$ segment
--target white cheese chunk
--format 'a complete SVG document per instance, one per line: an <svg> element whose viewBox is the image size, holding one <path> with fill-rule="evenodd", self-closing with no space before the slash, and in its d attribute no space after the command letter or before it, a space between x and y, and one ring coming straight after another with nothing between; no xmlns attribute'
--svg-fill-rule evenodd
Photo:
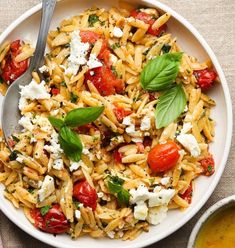
<svg viewBox="0 0 235 248"><path fill-rule="evenodd" d="M19 101L19 105L18 105L20 110L23 110L28 104L28 102L26 98L21 96Z"/></svg>
<svg viewBox="0 0 235 248"><path fill-rule="evenodd" d="M134 218L138 220L142 220L142 221L146 220L148 213L148 208L146 203L142 201L140 202L138 202L136 206L134 208Z"/></svg>
<svg viewBox="0 0 235 248"><path fill-rule="evenodd" d="M134 204L140 201L146 201L149 197L149 192L147 187L143 185L141 185L135 190L136 189L131 189L130 192L131 195L130 200L131 204Z"/></svg>
<svg viewBox="0 0 235 248"><path fill-rule="evenodd" d="M25 86L20 86L20 93L22 98L25 99L33 100L38 99L36 100L43 99L50 99L50 95L45 87L45 81L43 81L39 84L33 79L30 84L29 84ZM22 100L20 101L25 101L23 100Z"/></svg>
<svg viewBox="0 0 235 248"><path fill-rule="evenodd" d="M121 38L123 35L123 31L118 27L114 27L113 32L113 36L117 38Z"/></svg>
<svg viewBox="0 0 235 248"><path fill-rule="evenodd" d="M81 65L85 65L87 62L87 61L86 57L89 51L90 47L89 43L83 43L81 40L80 32L77 30L78 31L74 31L71 35L70 50L70 55L68 59L68 67L65 72L65 74L71 74L76 75Z"/></svg>
<svg viewBox="0 0 235 248"><path fill-rule="evenodd" d="M201 152L199 145L195 137L191 134L179 134L181 135L177 136L177 140L190 152L193 157L197 157L200 156Z"/></svg>
<svg viewBox="0 0 235 248"><path fill-rule="evenodd" d="M80 210L75 210L75 216L78 221L79 221L81 217L81 213Z"/></svg>
<svg viewBox="0 0 235 248"><path fill-rule="evenodd" d="M71 161L70 167L70 171L72 172L78 170L83 164L83 162L82 161L76 162Z"/></svg>
<svg viewBox="0 0 235 248"><path fill-rule="evenodd" d="M149 207L161 206L162 205L167 205L175 194L175 190L171 189L162 189L161 191L157 192L150 192L149 195Z"/></svg>
<svg viewBox="0 0 235 248"><path fill-rule="evenodd" d="M115 55L111 54L110 54L109 58L110 62L114 65L118 62L118 59Z"/></svg>
<svg viewBox="0 0 235 248"><path fill-rule="evenodd" d="M165 186L166 185L170 182L170 177L165 177L161 179L160 182L161 184Z"/></svg>
<svg viewBox="0 0 235 248"><path fill-rule="evenodd" d="M154 225L158 225L159 224L167 217L167 213L168 209L166 206L160 206L162 207L149 208L148 217L147 215L147 220L150 224Z"/></svg>
<svg viewBox="0 0 235 248"><path fill-rule="evenodd" d="M102 67L103 65L98 59L95 54L90 54L89 61L88 60L87 64L90 70L91 69L98 68L98 67Z"/></svg>
<svg viewBox="0 0 235 248"><path fill-rule="evenodd" d="M107 232L108 237L112 239L114 239L115 235L115 232L114 231L111 231Z"/></svg>
<svg viewBox="0 0 235 248"><path fill-rule="evenodd" d="M54 163L53 163L52 167L57 170L62 170L64 167L63 163L63 159L55 159Z"/></svg>
<svg viewBox="0 0 235 248"><path fill-rule="evenodd" d="M38 192L39 201L41 202L43 201L52 194L55 190L54 181L53 177L52 177L48 175L47 175L44 180L41 186L41 188Z"/></svg>
<svg viewBox="0 0 235 248"><path fill-rule="evenodd" d="M39 68L40 73L49 72L49 68L45 65L43 65L43 66Z"/></svg>
<svg viewBox="0 0 235 248"><path fill-rule="evenodd" d="M186 122L186 124L185 122L181 131L181 134L185 134L189 132L192 128L192 124L190 122Z"/></svg>
<svg viewBox="0 0 235 248"><path fill-rule="evenodd" d="M20 163L23 163L23 157L19 156L17 156L16 161Z"/></svg>
<svg viewBox="0 0 235 248"><path fill-rule="evenodd" d="M131 119L130 116L128 116L124 118L122 124L124 125L128 125L126 126L131 125L132 125Z"/></svg>
<svg viewBox="0 0 235 248"><path fill-rule="evenodd" d="M34 128L34 125L32 123L32 116L30 115L26 115L28 116L22 116L18 123L26 130L32 132Z"/></svg>
<svg viewBox="0 0 235 248"><path fill-rule="evenodd" d="M142 131L146 131L150 130L151 126L151 120L149 116L145 116L142 121L141 123L140 130Z"/></svg>
<svg viewBox="0 0 235 248"><path fill-rule="evenodd" d="M104 193L102 192L98 192L97 194L98 198L102 198L104 195Z"/></svg>

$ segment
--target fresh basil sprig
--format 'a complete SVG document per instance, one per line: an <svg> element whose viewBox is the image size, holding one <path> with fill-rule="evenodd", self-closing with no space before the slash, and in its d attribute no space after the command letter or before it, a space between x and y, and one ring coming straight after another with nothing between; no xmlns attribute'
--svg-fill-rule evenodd
<svg viewBox="0 0 235 248"><path fill-rule="evenodd" d="M43 217L44 216L48 213L51 208L52 207L48 205L43 207L40 209L40 212Z"/></svg>
<svg viewBox="0 0 235 248"><path fill-rule="evenodd" d="M83 147L82 143L78 134L71 129L77 127L85 125L94 121L101 115L104 110L104 107L92 107L90 108L80 108L70 111L67 115L64 120L56 118L50 116L48 118L50 122L55 128L59 129L59 141L60 145L67 157L71 159L72 161L76 162L80 161L83 148Z"/></svg>
<svg viewBox="0 0 235 248"><path fill-rule="evenodd" d="M155 113L156 121L156 127L159 129L167 126L171 123L177 119L184 110L187 102L185 93L182 86L180 85L174 85L176 86L168 90L159 98L159 102L157 105Z"/></svg>
<svg viewBox="0 0 235 248"><path fill-rule="evenodd" d="M145 90L152 91L159 91L164 90L171 86L174 82L179 72L179 68L183 53L168 53L160 56L150 61L144 68L141 74L141 85Z"/></svg>
<svg viewBox="0 0 235 248"><path fill-rule="evenodd" d="M108 188L110 193L116 195L117 197L118 203L121 205L127 205L129 204L130 194L127 190L123 188L124 180L116 176L109 176L108 179Z"/></svg>
<svg viewBox="0 0 235 248"><path fill-rule="evenodd" d="M103 105L102 107L96 107L80 108L70 111L65 118L64 122L65 124L66 125L70 127L77 127L82 126L86 124L90 123L94 121L103 113L104 109Z"/></svg>

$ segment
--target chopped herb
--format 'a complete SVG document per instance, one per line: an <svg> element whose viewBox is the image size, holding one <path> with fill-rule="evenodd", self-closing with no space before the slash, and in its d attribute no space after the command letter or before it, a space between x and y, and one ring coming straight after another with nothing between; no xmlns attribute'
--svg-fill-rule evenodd
<svg viewBox="0 0 235 248"><path fill-rule="evenodd" d="M12 136L13 140L18 143L20 140L20 139L13 135Z"/></svg>
<svg viewBox="0 0 235 248"><path fill-rule="evenodd" d="M26 190L28 191L28 192L32 194L33 194L35 189L34 188L30 188Z"/></svg>
<svg viewBox="0 0 235 248"><path fill-rule="evenodd" d="M73 202L76 208L79 209L81 207L81 203L75 200Z"/></svg>
<svg viewBox="0 0 235 248"><path fill-rule="evenodd" d="M76 103L78 99L78 96L72 92L71 93L71 101L72 103Z"/></svg>
<svg viewBox="0 0 235 248"><path fill-rule="evenodd" d="M89 26L93 27L95 23L99 22L99 17L95 14L91 14L88 19L89 25Z"/></svg>
<svg viewBox="0 0 235 248"><path fill-rule="evenodd" d="M70 46L69 42L68 44L65 44L64 46L65 48L69 48Z"/></svg>
<svg viewBox="0 0 235 248"><path fill-rule="evenodd" d="M171 46L168 44L164 44L161 50L164 52L162 53L169 53L170 49L171 51Z"/></svg>
<svg viewBox="0 0 235 248"><path fill-rule="evenodd" d="M46 56L50 61L51 59L51 55L47 53Z"/></svg>
<svg viewBox="0 0 235 248"><path fill-rule="evenodd" d="M49 83L50 82L50 78L48 76L45 80L46 83Z"/></svg>
<svg viewBox="0 0 235 248"><path fill-rule="evenodd" d="M42 207L40 210L42 216L45 216L48 212L50 210L51 206L47 205L47 206Z"/></svg>
<svg viewBox="0 0 235 248"><path fill-rule="evenodd" d="M67 88L67 85L64 80L63 82L62 80L61 85L62 86Z"/></svg>
<svg viewBox="0 0 235 248"><path fill-rule="evenodd" d="M16 150L14 150L10 155L9 157L10 161L13 161L17 159L18 154L22 154L18 151Z"/></svg>
<svg viewBox="0 0 235 248"><path fill-rule="evenodd" d="M152 185L155 181L155 179L154 178L150 178L149 181L150 184Z"/></svg>
<svg viewBox="0 0 235 248"><path fill-rule="evenodd" d="M143 54L144 55L146 56L150 50L150 48L146 50L145 50Z"/></svg>
<svg viewBox="0 0 235 248"><path fill-rule="evenodd" d="M4 84L2 83L4 82L1 76L0 78L0 84Z"/></svg>
<svg viewBox="0 0 235 248"><path fill-rule="evenodd" d="M104 21L102 21L100 22L101 26L104 26L106 22Z"/></svg>
<svg viewBox="0 0 235 248"><path fill-rule="evenodd" d="M210 174L213 170L213 166L212 165L208 165L207 169L209 173L210 171Z"/></svg>
<svg viewBox="0 0 235 248"><path fill-rule="evenodd" d="M111 45L111 49L114 50L121 47L119 43L113 43L115 44Z"/></svg>
<svg viewBox="0 0 235 248"><path fill-rule="evenodd" d="M115 67L113 66L111 66L111 69L113 73L117 78L118 76L118 74Z"/></svg>

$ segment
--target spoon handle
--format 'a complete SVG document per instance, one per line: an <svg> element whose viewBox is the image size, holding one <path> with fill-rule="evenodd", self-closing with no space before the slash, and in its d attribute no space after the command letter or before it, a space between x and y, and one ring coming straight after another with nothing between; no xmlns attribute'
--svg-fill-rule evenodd
<svg viewBox="0 0 235 248"><path fill-rule="evenodd" d="M44 59L44 55L47 39L48 34L55 6L57 1L55 0L43 0L42 3L42 13L40 29L39 31L37 43L34 55L30 63L29 70L33 71L36 68L38 68L43 65Z"/></svg>

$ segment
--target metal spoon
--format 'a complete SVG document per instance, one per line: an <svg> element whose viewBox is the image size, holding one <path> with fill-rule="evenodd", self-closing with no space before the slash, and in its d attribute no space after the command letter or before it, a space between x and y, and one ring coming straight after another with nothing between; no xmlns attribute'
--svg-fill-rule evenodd
<svg viewBox="0 0 235 248"><path fill-rule="evenodd" d="M3 102L1 119L2 127L5 139L9 146L9 138L15 131L18 132L22 129L21 128L18 123L21 116L18 106L20 96L19 92L20 90L19 86L24 86L30 83L32 79L32 72L38 70L43 64L47 38L50 25L56 3L56 0L42 0L42 14L40 28L36 47L34 55L31 60L29 67L26 72L13 83L9 88Z"/></svg>

